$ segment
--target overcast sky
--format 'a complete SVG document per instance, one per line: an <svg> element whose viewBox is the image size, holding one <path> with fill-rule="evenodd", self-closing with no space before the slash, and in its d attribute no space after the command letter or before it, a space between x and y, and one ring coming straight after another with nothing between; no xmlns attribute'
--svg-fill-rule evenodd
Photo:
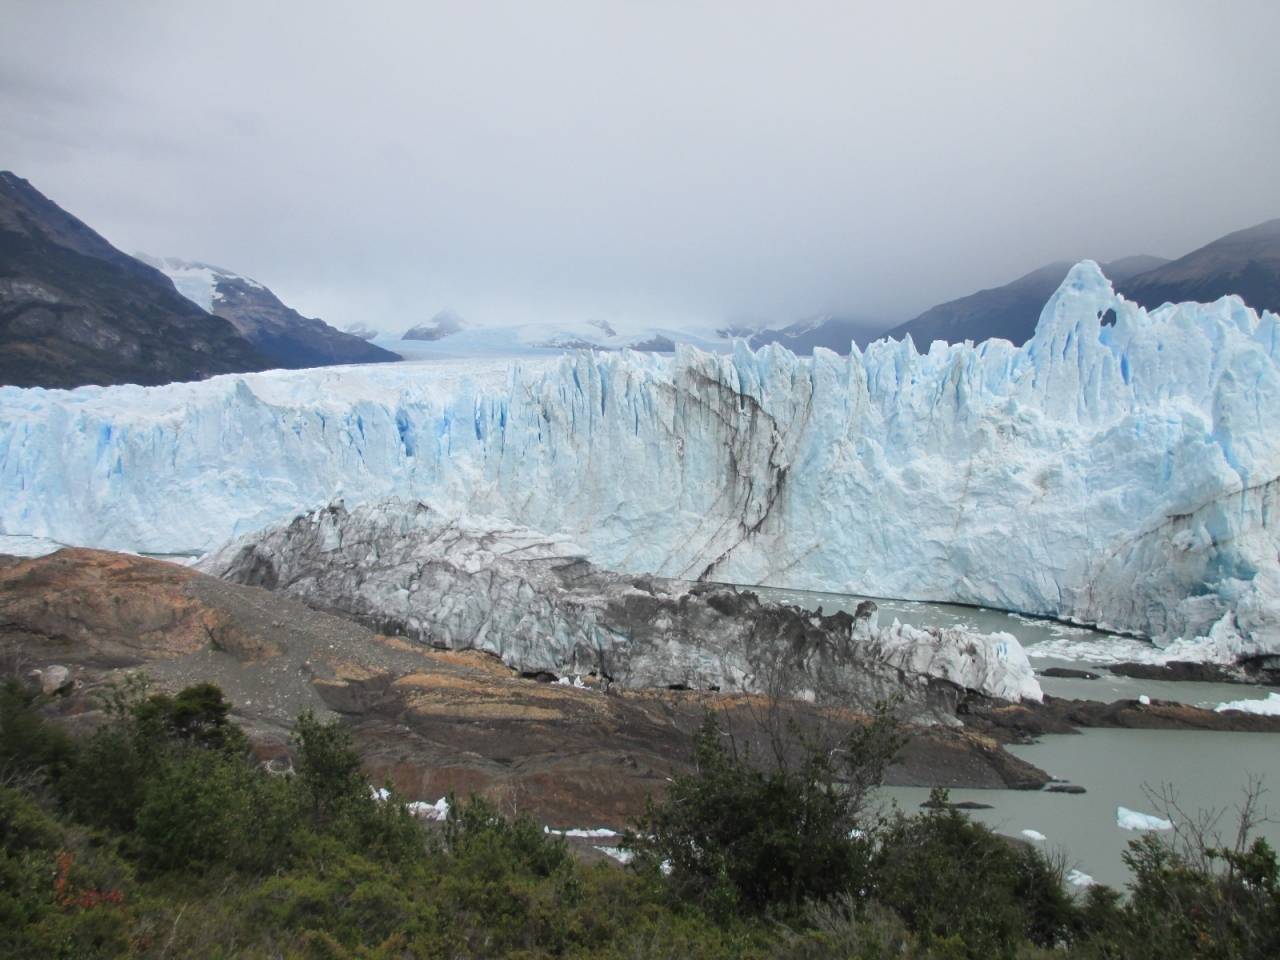
<svg viewBox="0 0 1280 960"><path fill-rule="evenodd" d="M584 2L200 0L0 0L0 168L11 169L124 249L208 261L261 280L306 314L400 330L446 307L480 323L605 318L619 323L794 318L828 312L898 323L938 302L1004 283L1048 261L1145 253L1176 257L1226 232L1280 216L1280 2L804 2Z"/></svg>

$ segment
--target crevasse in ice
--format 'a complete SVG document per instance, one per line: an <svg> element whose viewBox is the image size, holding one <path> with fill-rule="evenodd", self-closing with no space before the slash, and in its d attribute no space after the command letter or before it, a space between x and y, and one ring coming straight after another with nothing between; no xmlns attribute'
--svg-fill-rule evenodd
<svg viewBox="0 0 1280 960"><path fill-rule="evenodd" d="M1152 636L1190 658L1280 652L1280 565L1274 516L1280 461L1279 318L1251 311L1237 298L1145 310L1116 296L1094 263L1077 265L1045 307L1035 336L1021 349L998 339L975 346L935 344L922 356L910 341L881 341L846 358L822 350L806 360L777 347L718 356L684 348L673 357L581 353L554 360L280 371L160 387L0 390L0 532L148 552L199 551L340 496L352 505L377 497L414 497L449 513L499 516L544 532L570 536L602 568L923 600L960 601L1084 621Z"/></svg>

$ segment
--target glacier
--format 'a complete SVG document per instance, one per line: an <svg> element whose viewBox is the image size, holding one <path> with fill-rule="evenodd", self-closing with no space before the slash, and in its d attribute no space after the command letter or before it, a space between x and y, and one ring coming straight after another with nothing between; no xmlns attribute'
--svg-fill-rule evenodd
<svg viewBox="0 0 1280 960"><path fill-rule="evenodd" d="M225 542L341 498L350 506L390 496L423 501L447 516L491 516L573 540L602 568L664 576L980 605L1091 624L1153 639L1185 659L1280 656L1280 565L1274 520L1280 467L1280 317L1250 310L1238 298L1146 310L1117 296L1094 262L1074 267L1043 311L1035 336L1019 349L1004 341L932 346L922 355L910 340L877 342L844 358L823 350L803 359L775 346L716 355L680 346L674 356L579 352L562 357L276 371L153 388L0 389L0 534L151 553L205 553Z"/></svg>

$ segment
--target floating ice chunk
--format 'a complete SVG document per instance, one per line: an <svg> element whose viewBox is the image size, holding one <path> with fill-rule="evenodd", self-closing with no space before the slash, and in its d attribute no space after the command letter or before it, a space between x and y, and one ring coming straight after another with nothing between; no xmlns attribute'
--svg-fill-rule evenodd
<svg viewBox="0 0 1280 960"><path fill-rule="evenodd" d="M1119 828L1133 831L1154 830L1161 831L1173 829L1173 823L1169 820L1152 815L1141 813L1119 805L1117 809L1116 823Z"/></svg>
<svg viewBox="0 0 1280 960"><path fill-rule="evenodd" d="M371 795L378 803L386 802L390 797L390 792L384 788L376 788L371 786Z"/></svg>
<svg viewBox="0 0 1280 960"><path fill-rule="evenodd" d="M442 797L434 804L423 801L417 801L406 804L406 808L413 814L421 819L427 820L442 821L448 818L450 808L446 797Z"/></svg>
<svg viewBox="0 0 1280 960"><path fill-rule="evenodd" d="M630 850L623 850L617 847L603 846L596 846L595 848L621 863L626 864L630 863L634 855Z"/></svg>
<svg viewBox="0 0 1280 960"><path fill-rule="evenodd" d="M1102 639L1083 639L1067 636L1038 642L1025 648L1028 657L1035 659L1047 658L1071 661L1082 661L1098 665L1129 662L1146 663L1161 662L1161 649L1149 642L1119 636Z"/></svg>
<svg viewBox="0 0 1280 960"><path fill-rule="evenodd" d="M1138 699L1139 704L1144 705L1150 705L1151 701L1150 697L1144 694L1139 696Z"/></svg>
<svg viewBox="0 0 1280 960"><path fill-rule="evenodd" d="M1221 703L1215 708L1215 712L1237 711L1266 716L1280 716L1280 693L1271 692L1266 699L1246 699Z"/></svg>
<svg viewBox="0 0 1280 960"><path fill-rule="evenodd" d="M1045 841L1048 838L1043 834L1033 829L1021 829L1021 834L1031 840L1039 842Z"/></svg>
<svg viewBox="0 0 1280 960"><path fill-rule="evenodd" d="M1095 881L1093 877L1084 873L1077 869L1072 869L1068 874L1066 878L1067 883L1076 886L1085 887L1094 885Z"/></svg>
<svg viewBox="0 0 1280 960"><path fill-rule="evenodd" d="M549 827L544 827L544 833L554 834L566 837L585 838L603 838L617 836L617 832L606 828L554 830Z"/></svg>

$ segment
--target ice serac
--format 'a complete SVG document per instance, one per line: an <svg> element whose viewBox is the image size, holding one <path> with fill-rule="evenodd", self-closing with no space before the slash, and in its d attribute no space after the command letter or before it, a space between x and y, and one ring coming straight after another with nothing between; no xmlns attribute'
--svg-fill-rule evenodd
<svg viewBox="0 0 1280 960"><path fill-rule="evenodd" d="M425 500L448 515L485 515L572 538L602 568L670 577L774 585L920 600L957 601L1071 619L1144 634L1212 659L1280 655L1280 572L1276 501L1280 471L1280 318L1251 311L1237 298L1145 310L1118 297L1094 263L1073 267L1023 348L995 339L976 346L880 341L845 358L823 350L804 360L778 347L713 355L682 347L674 356L581 353L558 358L242 375L167 387L0 392L0 533L151 552L201 551L342 496L349 505L392 496Z"/></svg>
<svg viewBox="0 0 1280 960"><path fill-rule="evenodd" d="M782 604L761 603L755 595L730 586L604 571L585 560L586 552L568 541L493 518L451 519L419 502L394 499L369 502L351 511L339 502L235 541L200 562L199 570L242 584L283 591L317 609L357 619L372 628L447 649L484 649L526 674L592 675L629 687L677 687L799 696L864 708L902 694L912 715L953 720L958 693L966 690L1010 700L1043 698L1019 642L1007 634L988 636L970 630L878 626L875 603L865 601L855 617L841 611L827 617Z"/></svg>

